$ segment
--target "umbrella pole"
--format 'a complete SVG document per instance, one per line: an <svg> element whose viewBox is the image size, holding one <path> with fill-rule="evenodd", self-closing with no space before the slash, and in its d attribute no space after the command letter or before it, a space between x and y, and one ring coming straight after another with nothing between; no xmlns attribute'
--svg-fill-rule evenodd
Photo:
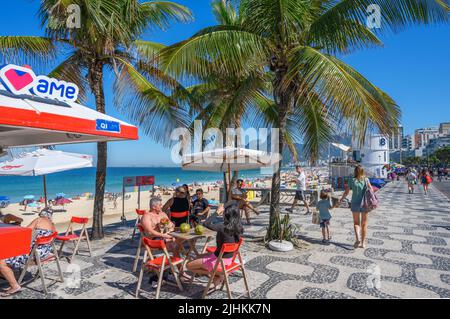
<svg viewBox="0 0 450 319"><path fill-rule="evenodd" d="M232 193L231 176L231 167L229 162L228 165L228 172L227 170L228 178L228 182L229 186L228 193L228 200L229 200L233 199L231 197Z"/></svg>
<svg viewBox="0 0 450 319"><path fill-rule="evenodd" d="M43 187L44 191L45 207L47 207L47 195L46 180L46 175L43 175Z"/></svg>

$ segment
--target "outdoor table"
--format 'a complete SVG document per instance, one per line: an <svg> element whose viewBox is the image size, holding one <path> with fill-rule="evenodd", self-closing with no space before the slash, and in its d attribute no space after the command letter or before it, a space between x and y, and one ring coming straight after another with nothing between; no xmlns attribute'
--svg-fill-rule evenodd
<svg viewBox="0 0 450 319"><path fill-rule="evenodd" d="M209 242L216 234L216 232L205 227L203 233L199 235L195 233L195 229L190 229L190 232L183 233L178 230L168 233L175 238L183 242L185 241L189 244L189 248L187 252L186 251L186 256L183 262L182 267L182 272L184 272L184 269L188 261L192 260L196 257L206 252L206 249ZM196 243L200 238L206 238L206 241L202 248L201 252L197 252ZM194 254L194 258L190 255L193 253Z"/></svg>
<svg viewBox="0 0 450 319"><path fill-rule="evenodd" d="M31 253L30 252L32 236L32 229L13 225L0 223L0 260Z"/></svg>

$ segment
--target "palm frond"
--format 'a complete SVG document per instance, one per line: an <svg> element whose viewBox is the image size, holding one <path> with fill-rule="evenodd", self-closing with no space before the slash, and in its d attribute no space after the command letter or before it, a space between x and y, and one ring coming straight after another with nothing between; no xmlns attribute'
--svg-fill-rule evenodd
<svg viewBox="0 0 450 319"><path fill-rule="evenodd" d="M303 96L307 98L314 98L316 94L325 106L332 112L339 112L342 117L346 119L355 136L362 141L371 123L384 133L390 132L399 120L400 112L398 106L384 93L367 80L355 70L338 59L308 47L299 48L291 61L291 67L289 71L289 81L295 81L299 77L303 80L298 91L298 96Z"/></svg>
<svg viewBox="0 0 450 319"><path fill-rule="evenodd" d="M165 71L169 72L181 77L196 76L203 77L207 77L211 69L210 64L212 60L222 69L218 70L223 74L239 73L252 68L253 64L252 61L260 61L266 59L268 51L264 39L254 34L231 27L224 26L219 30L206 33L202 32L187 40L177 43L162 50L160 58L161 63Z"/></svg>
<svg viewBox="0 0 450 319"><path fill-rule="evenodd" d="M4 63L8 63L21 64L26 63L33 64L46 64L56 57L56 47L54 42L50 39L45 37L31 36L0 36L0 55Z"/></svg>
<svg viewBox="0 0 450 319"><path fill-rule="evenodd" d="M170 145L170 134L175 128L188 126L188 114L181 104L180 106L176 99L160 90L147 79L127 61L120 58L116 58L120 72L114 83L115 96L114 101L116 107L132 121L141 127L144 133L166 146Z"/></svg>
<svg viewBox="0 0 450 319"><path fill-rule="evenodd" d="M86 89L88 86L88 82L84 72L86 66L85 65L80 52L77 51L72 54L66 59L62 62L47 75L50 77L60 79L68 82L75 83L79 88L79 98L80 102L85 102L87 99Z"/></svg>
<svg viewBox="0 0 450 319"><path fill-rule="evenodd" d="M408 26L416 24L431 24L449 22L449 0L394 0L344 0L337 2L333 0L327 0L330 5L317 22L318 24L322 24L336 25L336 23L344 18L351 19L360 23L366 25L371 13L367 10L373 5L380 7L381 28L374 29L374 33L383 33L391 31L397 32Z"/></svg>

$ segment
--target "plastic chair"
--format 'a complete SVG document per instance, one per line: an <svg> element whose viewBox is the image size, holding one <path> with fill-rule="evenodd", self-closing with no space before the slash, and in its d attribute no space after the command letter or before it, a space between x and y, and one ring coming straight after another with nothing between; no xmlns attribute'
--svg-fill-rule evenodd
<svg viewBox="0 0 450 319"><path fill-rule="evenodd" d="M48 293L43 270L43 265L47 264L51 262L56 261L57 266L60 279L60 282L64 283L64 279L60 264L58 255L54 241L58 234L59 233L55 232L48 236L37 238L33 247L33 248L28 257L27 263L22 271L18 281L19 285L22 282L27 270L31 266L36 265L38 268L38 272L31 281L34 281L38 275L41 279L44 294L47 295ZM43 245L49 245L49 243L52 247L52 253L44 259L42 261L38 252L38 248Z"/></svg>
<svg viewBox="0 0 450 319"><path fill-rule="evenodd" d="M135 210L137 215L137 216L135 225L133 231L132 236L132 240L134 240L134 238L136 231L137 228L143 215L145 214L146 210L135 209L137 210Z"/></svg>
<svg viewBox="0 0 450 319"><path fill-rule="evenodd" d="M186 211L182 212L170 212L169 215L169 219L174 222L175 226L178 227L183 223L189 223L189 217L190 213L189 211Z"/></svg>
<svg viewBox="0 0 450 319"><path fill-rule="evenodd" d="M215 264L213 272L204 291L202 298L206 297L209 291L209 288L215 276L218 272L223 274L224 278L224 282L222 284L221 291L225 285L227 289L227 294L229 299L233 299L232 298L228 276L232 273L239 270L242 272L246 291L248 298L251 298L249 287L244 265L239 249L243 242L242 237L238 243L227 243L223 244L218 258ZM223 261L223 257L224 253L233 253L232 259L232 263L226 267ZM238 258L238 261L235 260Z"/></svg>
<svg viewBox="0 0 450 319"><path fill-rule="evenodd" d="M183 292L183 288L180 280L178 274L179 273L175 266L184 262L183 258L171 256L167 250L164 240L152 240L143 236L143 241L145 248L144 258L142 264L138 280L136 292L135 296L138 298L141 287L144 272L155 272L158 276L158 283L156 293L156 299L158 299L160 294L164 272L165 270L170 269L175 278L178 288ZM163 250L163 256L155 257L152 253L153 250Z"/></svg>
<svg viewBox="0 0 450 319"><path fill-rule="evenodd" d="M140 258L141 252L141 250L144 245L143 239L145 236L145 232L142 226L143 225L138 224L137 227L139 231L140 235L139 243L137 249L136 253L132 270L132 272L136 272L138 263Z"/></svg>
<svg viewBox="0 0 450 319"><path fill-rule="evenodd" d="M62 252L65 242L73 242L75 245L73 253L69 259L70 264L73 260L73 259L78 252L80 244L82 240L86 240L87 245L90 258L92 255L90 244L89 237L87 230L87 224L89 220L88 218L78 217L73 216L66 232L65 235L57 236L55 239L62 242L59 251L59 257L61 257ZM74 224L83 225L79 235L76 234L73 229Z"/></svg>

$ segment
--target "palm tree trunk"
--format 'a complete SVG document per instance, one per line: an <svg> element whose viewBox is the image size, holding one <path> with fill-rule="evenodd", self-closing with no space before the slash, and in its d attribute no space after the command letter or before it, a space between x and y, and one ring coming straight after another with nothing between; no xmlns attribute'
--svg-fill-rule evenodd
<svg viewBox="0 0 450 319"><path fill-rule="evenodd" d="M274 92L274 97L278 112L278 126L279 130L278 151L282 157L285 142L285 134L288 116L292 102L292 97L291 90L289 89L282 88L282 84L285 76L287 68L282 66L277 66L277 69L275 73L275 78L273 82ZM268 232L266 238L270 240L275 239L273 225L275 225L276 221L280 216L280 197L281 175L281 170L282 160L277 164L277 168L272 177L271 195L270 202L270 215Z"/></svg>
<svg viewBox="0 0 450 319"><path fill-rule="evenodd" d="M94 239L100 239L104 237L103 224L104 202L105 185L106 179L107 157L107 142L99 142L97 145L97 161L96 180L94 204L93 219L91 238ZM103 83L103 61L95 61L91 66L89 75L91 90L95 97L96 109L98 112L105 113L105 101Z"/></svg>

